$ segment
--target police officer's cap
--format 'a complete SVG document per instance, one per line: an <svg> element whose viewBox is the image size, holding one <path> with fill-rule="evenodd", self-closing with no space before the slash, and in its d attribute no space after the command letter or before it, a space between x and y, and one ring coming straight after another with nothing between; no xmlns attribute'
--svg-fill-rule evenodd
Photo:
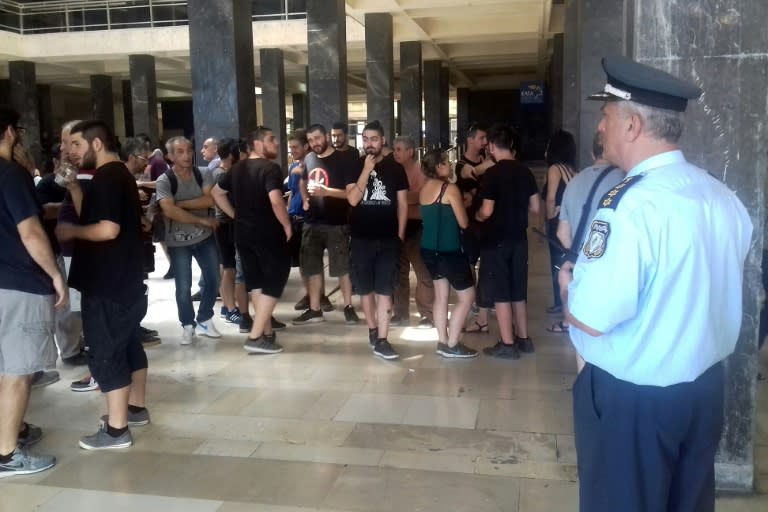
<svg viewBox="0 0 768 512"><path fill-rule="evenodd" d="M698 98L702 93L701 89L690 83L658 69L642 64L621 56L610 56L602 59L602 65L607 77L607 82L603 90L590 95L586 99L605 101L614 101L629 100L648 106L682 112L686 110L688 100Z"/></svg>

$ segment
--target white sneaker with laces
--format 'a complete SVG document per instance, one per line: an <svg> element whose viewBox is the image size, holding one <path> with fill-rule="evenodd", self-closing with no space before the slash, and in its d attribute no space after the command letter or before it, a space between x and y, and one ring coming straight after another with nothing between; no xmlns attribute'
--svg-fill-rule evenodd
<svg viewBox="0 0 768 512"><path fill-rule="evenodd" d="M204 322L198 322L194 332L198 335L205 336L211 338L221 338L221 333L217 329L214 323L213 318L212 318Z"/></svg>
<svg viewBox="0 0 768 512"><path fill-rule="evenodd" d="M195 339L195 327L191 325L183 325L183 331L180 343L182 345L189 345L193 343Z"/></svg>

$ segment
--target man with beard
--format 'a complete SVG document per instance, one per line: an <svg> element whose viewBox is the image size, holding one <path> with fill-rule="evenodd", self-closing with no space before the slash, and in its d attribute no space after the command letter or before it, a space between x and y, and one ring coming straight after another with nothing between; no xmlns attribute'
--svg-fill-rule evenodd
<svg viewBox="0 0 768 512"><path fill-rule="evenodd" d="M347 179L347 198L351 206L350 221L351 244L350 257L352 282L355 292L360 295L369 330L369 340L375 355L387 359L399 358L387 339L392 303L392 297L398 278L398 263L407 220L407 194L409 186L404 168L392 158L385 158L381 152L386 142L382 125L377 120L367 124L363 132L363 138L365 154L358 169L350 173Z"/></svg>
<svg viewBox="0 0 768 512"><path fill-rule="evenodd" d="M157 200L165 217L166 231L165 238L174 271L178 316L183 329L181 345L190 345L197 335L216 338L222 337L214 323L214 307L219 286L219 256L213 233L219 223L208 213L214 204L210 192L214 184L211 171L205 170L201 171L193 166L193 149L191 141L179 135L167 141L168 154L174 164L172 169L159 177L156 182ZM196 260L202 272L201 298L196 318L191 295L192 269L192 257Z"/></svg>
<svg viewBox="0 0 768 512"><path fill-rule="evenodd" d="M79 224L60 223L56 229L59 240L76 241L69 280L70 285L82 293L83 323L89 369L105 395L108 413L102 417L102 425L95 434L81 438L79 447L89 450L125 448L134 444L129 427L149 424L149 414L145 406L145 391L148 363L144 349L136 336L136 329L147 310L147 289L143 282L141 226L141 211L135 179L118 157L114 137L106 124L100 121L86 121L73 126L71 133L71 151L78 157L82 169L97 169L85 195L77 180L71 180L66 183L80 218Z"/></svg>
<svg viewBox="0 0 768 512"><path fill-rule="evenodd" d="M348 124L338 120L337 122L333 123L330 134L332 147L338 151L348 155L354 156L356 160L359 155L357 148L353 147L348 144Z"/></svg>
<svg viewBox="0 0 768 512"><path fill-rule="evenodd" d="M305 158L303 175L300 183L305 212L305 221L302 236L301 261L302 273L307 276L309 288L309 308L292 322L297 325L324 321L321 305L324 269L323 254L328 249L329 275L338 278L344 301L344 317L348 324L358 323L359 319L352 305L352 285L349 272L348 217L349 206L346 199L346 176L357 168L358 162L329 146L325 127L316 123L308 129L307 138L313 152Z"/></svg>
<svg viewBox="0 0 768 512"><path fill-rule="evenodd" d="M291 223L283 198L283 174L279 165L271 161L278 156L278 141L270 128L259 127L251 134L252 150L247 159L239 161L229 172L222 175L213 192L216 203L235 223L235 243L240 256L247 288L255 311L253 326L243 348L248 352L269 354L282 352L283 348L276 340L271 320L277 301L282 294L290 271L290 257L287 244L292 235Z"/></svg>
<svg viewBox="0 0 768 512"><path fill-rule="evenodd" d="M3 249L0 253L0 415L0 477L35 473L52 467L57 460L53 456L31 456L25 449L42 437L41 429L23 422L30 394L32 374L55 364L56 350L53 342L54 306L61 307L67 302L67 289L41 222L42 210L35 197L32 177L27 171L13 161L14 149L20 141L19 113L7 107L0 107L0 238Z"/></svg>

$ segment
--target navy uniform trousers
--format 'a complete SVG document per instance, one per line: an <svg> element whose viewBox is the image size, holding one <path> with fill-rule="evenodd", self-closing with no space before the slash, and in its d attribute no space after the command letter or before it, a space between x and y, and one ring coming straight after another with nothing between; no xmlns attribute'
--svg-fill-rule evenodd
<svg viewBox="0 0 768 512"><path fill-rule="evenodd" d="M723 426L723 368L719 362L694 381L665 387L637 385L617 379L594 365L587 364L575 381L573 389L574 423L580 485L580 512L714 512L714 459Z"/></svg>

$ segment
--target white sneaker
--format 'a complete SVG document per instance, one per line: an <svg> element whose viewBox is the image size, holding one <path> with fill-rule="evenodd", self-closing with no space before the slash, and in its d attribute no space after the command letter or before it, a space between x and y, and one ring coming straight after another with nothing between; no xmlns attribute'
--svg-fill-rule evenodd
<svg viewBox="0 0 768 512"><path fill-rule="evenodd" d="M183 331L180 343L182 345L189 345L193 343L195 339L195 328L191 325L183 325Z"/></svg>
<svg viewBox="0 0 768 512"><path fill-rule="evenodd" d="M198 335L205 336L211 338L221 338L222 335L220 333L216 328L214 322L212 318L207 321L203 322L198 322L194 332Z"/></svg>

